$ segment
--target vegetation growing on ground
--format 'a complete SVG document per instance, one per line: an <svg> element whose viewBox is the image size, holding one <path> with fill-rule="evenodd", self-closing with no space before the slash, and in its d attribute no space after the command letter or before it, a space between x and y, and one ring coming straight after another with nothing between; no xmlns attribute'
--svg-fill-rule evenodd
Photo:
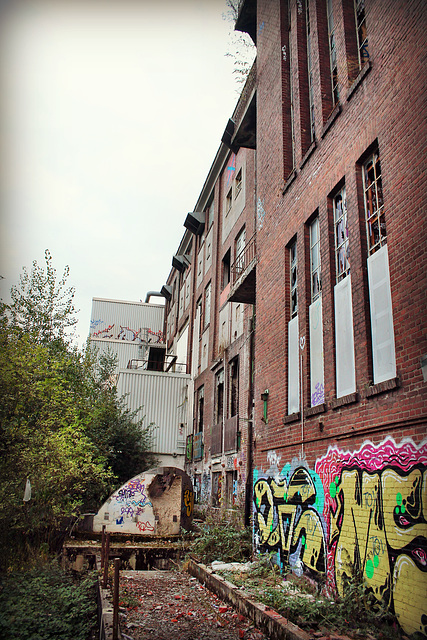
<svg viewBox="0 0 427 640"><path fill-rule="evenodd" d="M124 400L118 398L113 374L116 361L108 354L99 358L88 348L82 351L73 346L70 333L75 323L74 288L67 287L68 267L58 281L50 253L46 252L45 269L34 262L30 273L24 268L19 285L11 289L11 305L0 303L0 470L0 571L23 567L42 552L51 554L60 548L63 535L75 522L79 514L96 511L109 494L131 477L155 464L155 459L149 451L150 429L135 421L135 414L126 409ZM27 491L24 499L24 490L31 484L31 494Z"/></svg>
<svg viewBox="0 0 427 640"><path fill-rule="evenodd" d="M78 579L62 571L57 564L47 564L27 572L17 572L9 576L3 576L0 580L0 637L9 640L87 640L96 626L96 571Z"/></svg>
<svg viewBox="0 0 427 640"><path fill-rule="evenodd" d="M310 630L319 630L326 635L332 631L345 634L355 638L393 640L405 638L388 609L376 606L361 577L356 575L348 581L343 597L326 598L319 593L315 583L302 577L298 578L290 572L283 576L269 554L258 557L248 572L220 572L226 579L247 592L253 599L270 607L298 626Z"/></svg>
<svg viewBox="0 0 427 640"><path fill-rule="evenodd" d="M243 525L238 511L234 510L212 509L206 515L204 521L197 526L196 536L190 552L203 563L208 564L215 560L226 562L239 562L246 561L251 557L252 551L252 545L251 530Z"/></svg>

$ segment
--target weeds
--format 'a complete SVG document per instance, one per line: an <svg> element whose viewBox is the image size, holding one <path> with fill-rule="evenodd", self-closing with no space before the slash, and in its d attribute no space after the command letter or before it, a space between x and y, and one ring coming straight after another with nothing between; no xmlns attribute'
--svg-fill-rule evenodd
<svg viewBox="0 0 427 640"><path fill-rule="evenodd" d="M95 590L96 572L91 573L76 581L71 574L63 572L55 562L26 572L15 572L1 578L0 583L0 637L10 640L75 640L87 640L96 623L96 601Z"/></svg>
<svg viewBox="0 0 427 640"><path fill-rule="evenodd" d="M251 530L242 526L239 514L231 510L229 511L220 510L210 512L203 523L199 525L197 533L192 548L192 555L195 555L199 561L208 564L215 560L219 560L225 562L237 562L246 561L251 557L252 551L252 547Z"/></svg>
<svg viewBox="0 0 427 640"><path fill-rule="evenodd" d="M254 599L272 608L298 626L312 631L317 629L325 633L332 631L349 634L356 638L365 638L369 636L386 640L398 640L403 637L400 630L393 622L393 618L385 607L374 606L373 597L366 588L362 578L356 575L348 579L343 596L329 599L318 594L310 581L289 574L284 578L272 561L271 556L265 555L258 558L249 572L222 572L223 576L229 581L242 588Z"/></svg>

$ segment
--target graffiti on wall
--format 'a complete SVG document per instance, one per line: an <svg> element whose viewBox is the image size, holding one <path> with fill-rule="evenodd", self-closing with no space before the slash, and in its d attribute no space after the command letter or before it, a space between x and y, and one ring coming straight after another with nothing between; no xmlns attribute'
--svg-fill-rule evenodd
<svg viewBox="0 0 427 640"><path fill-rule="evenodd" d="M295 463L284 467L281 473L276 475L257 479L254 484L255 520L255 542L260 551L277 551L279 563L282 569L288 563L296 573L301 576L305 567L316 573L324 573L326 569L326 534L324 522L321 517L323 501L323 487L315 473L308 470L305 466Z"/></svg>
<svg viewBox="0 0 427 640"><path fill-rule="evenodd" d="M131 327L119 325L119 327L115 329L115 324L113 324L92 333L93 338L115 339L130 342L159 344L164 342L164 336L162 330L155 331L149 328L132 329ZM105 323L102 319L91 320L91 330L93 330Z"/></svg>
<svg viewBox="0 0 427 640"><path fill-rule="evenodd" d="M356 452L344 451L336 447L330 447L325 455L317 460L314 470L310 470L304 461L295 461L278 470L279 458L270 453L269 462L276 461L264 475L255 469L254 480L255 543L260 551L276 551L281 565L288 563L297 574L306 571L315 576L325 574L327 590L343 593L346 580L356 571L362 573L367 587L378 603L385 603L396 616L404 631L409 634L417 632L427 635L427 440L418 446L407 438L398 445L392 438L388 438L378 445L366 441Z"/></svg>

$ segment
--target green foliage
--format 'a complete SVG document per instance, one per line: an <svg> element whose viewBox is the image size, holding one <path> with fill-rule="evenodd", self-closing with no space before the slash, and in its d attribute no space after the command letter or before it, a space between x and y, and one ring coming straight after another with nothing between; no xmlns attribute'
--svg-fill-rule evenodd
<svg viewBox="0 0 427 640"><path fill-rule="evenodd" d="M367 634L385 639L398 640L403 636L400 631L393 623L393 618L386 607L378 607L362 578L356 575L347 581L344 594L331 599L318 594L310 583L289 573L286 583L269 555L260 555L248 573L222 572L226 579L238 586L242 586L256 600L272 608L298 626L312 630L318 628L326 635L331 631L348 634L350 629L352 637L366 638Z"/></svg>
<svg viewBox="0 0 427 640"><path fill-rule="evenodd" d="M56 271L53 266L51 253L46 249L45 256L46 270L39 266L37 261L33 261L31 273L24 266L19 285L11 287L11 295L12 303L9 308L11 326L20 331L21 335L31 334L34 340L43 344L62 342L66 337L67 331L77 323L76 312L73 301L75 293L74 287L67 287L66 283L69 275L69 266L65 267L61 279L57 282Z"/></svg>
<svg viewBox="0 0 427 640"><path fill-rule="evenodd" d="M29 572L15 573L0 580L0 637L10 640L86 640L96 623L96 572L83 576L77 583L70 574L63 573L57 565L51 564Z"/></svg>
<svg viewBox="0 0 427 640"><path fill-rule="evenodd" d="M66 287L67 269L58 285L50 256L47 251L47 275L35 263L31 276L24 270L19 296L17 287L12 290L13 303L9 306L0 304L0 459L0 570L20 566L28 562L43 544L50 553L60 547L61 537L79 514L96 511L109 494L131 477L153 465L155 461L149 450L151 432L127 410L123 399L117 397L111 358L96 360L87 348L83 354L67 341L66 331L73 323L72 289ZM31 481L32 497L27 503L23 501L27 478Z"/></svg>
<svg viewBox="0 0 427 640"><path fill-rule="evenodd" d="M220 511L212 511L208 514L205 522L200 526L198 534L192 547L192 553L203 563L208 564L215 560L226 562L237 562L246 561L251 557L252 549L251 530L240 523L237 515L232 512Z"/></svg>

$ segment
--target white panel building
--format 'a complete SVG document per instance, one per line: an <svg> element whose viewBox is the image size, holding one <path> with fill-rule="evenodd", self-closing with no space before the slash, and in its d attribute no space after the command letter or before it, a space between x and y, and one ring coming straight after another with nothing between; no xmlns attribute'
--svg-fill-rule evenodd
<svg viewBox="0 0 427 640"><path fill-rule="evenodd" d="M160 465L184 468L185 445L188 421L188 386L192 377L186 373L187 365L186 340L180 349L175 348L175 353L167 353L164 337L164 306L138 302L130 302L97 298L93 298L90 332L91 345L98 355L108 352L117 356L117 388L119 396L126 396L126 402L131 411L138 410L137 419L144 417L144 426L153 425L153 438L152 449L158 458Z"/></svg>

